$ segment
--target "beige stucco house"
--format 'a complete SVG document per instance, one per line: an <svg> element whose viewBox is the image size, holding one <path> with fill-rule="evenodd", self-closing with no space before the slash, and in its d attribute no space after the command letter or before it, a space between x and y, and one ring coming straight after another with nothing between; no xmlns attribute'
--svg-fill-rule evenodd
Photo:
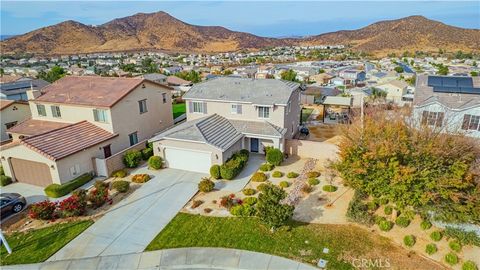
<svg viewBox="0 0 480 270"><path fill-rule="evenodd" d="M387 93L386 98L387 101L392 102L396 104L403 105L402 98L407 92L408 85L405 81L397 80L393 80L383 84L377 85L376 88L378 88L386 92Z"/></svg>
<svg viewBox="0 0 480 270"><path fill-rule="evenodd" d="M0 120L1 124L0 135L0 143L3 144L10 141L11 137L6 131L10 128L30 117L31 113L30 112L30 108L27 102L22 101L8 100L4 99L0 99L0 111L1 115Z"/></svg>
<svg viewBox="0 0 480 270"><path fill-rule="evenodd" d="M173 125L171 102L171 88L142 78L128 78L84 77L69 76L61 79L39 91L28 91L29 105L32 112L32 117L7 130L13 138L13 142L2 147L0 160L6 174L17 181L43 186L53 183L65 183L82 174L89 172L106 176L107 172L107 160L126 149L142 144L153 135Z"/></svg>
<svg viewBox="0 0 480 270"><path fill-rule="evenodd" d="M291 138L297 133L300 121L300 93L301 89L300 84L293 82L269 79L249 79L226 77L220 77L195 85L183 97L187 104L187 122L159 134L150 140L154 145L154 153L164 158L167 167L177 168L201 172L208 172L211 165L224 163L235 151L246 149L252 152L263 153L266 146L272 146L284 150L285 146L285 140Z"/></svg>

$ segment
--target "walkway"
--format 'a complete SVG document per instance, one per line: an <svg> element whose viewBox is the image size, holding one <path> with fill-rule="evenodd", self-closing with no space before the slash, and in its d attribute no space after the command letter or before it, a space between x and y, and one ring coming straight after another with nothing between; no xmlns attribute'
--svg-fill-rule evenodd
<svg viewBox="0 0 480 270"><path fill-rule="evenodd" d="M133 174L142 173L147 173L152 176L151 180L143 185L129 196L110 210L101 218L86 230L51 257L49 261L63 260L125 254L142 252L154 237L162 230L197 191L197 184L205 174L172 169L165 169L157 171L148 170L145 166L136 170Z"/></svg>
<svg viewBox="0 0 480 270"><path fill-rule="evenodd" d="M218 248L179 248L140 253L132 253L124 255L107 256L82 259L50 262L46 262L38 264L7 266L2 266L2 270L36 270L40 269L45 270L61 269L70 270L93 270L97 269L102 270L118 269L139 270L169 270L178 269L229 270L313 270L318 268L288 259L267 254L242 250Z"/></svg>

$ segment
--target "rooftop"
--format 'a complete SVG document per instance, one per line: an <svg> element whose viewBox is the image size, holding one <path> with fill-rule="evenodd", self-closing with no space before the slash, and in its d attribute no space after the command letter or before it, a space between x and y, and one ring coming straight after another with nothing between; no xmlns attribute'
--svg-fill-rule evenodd
<svg viewBox="0 0 480 270"><path fill-rule="evenodd" d="M30 136L41 134L49 131L71 125L70 123L59 122L39 120L29 119L19 123L6 131L9 133L12 133Z"/></svg>

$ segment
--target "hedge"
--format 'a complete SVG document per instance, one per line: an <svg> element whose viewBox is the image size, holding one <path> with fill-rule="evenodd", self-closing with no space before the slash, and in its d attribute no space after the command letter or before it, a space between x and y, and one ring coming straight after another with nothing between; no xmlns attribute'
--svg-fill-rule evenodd
<svg viewBox="0 0 480 270"><path fill-rule="evenodd" d="M220 165L216 164L215 164L213 165L212 165L210 169L210 173L211 177L215 179L219 179L221 178L220 171Z"/></svg>
<svg viewBox="0 0 480 270"><path fill-rule="evenodd" d="M90 173L86 173L66 183L59 185L61 184L56 184L56 183L48 185L44 190L45 194L49 197L54 198L58 198L66 195L72 191L87 183L88 182L93 179L93 177Z"/></svg>
<svg viewBox="0 0 480 270"><path fill-rule="evenodd" d="M153 148L146 148L141 151L143 160L147 161L152 155L153 157L154 151L153 153Z"/></svg>
<svg viewBox="0 0 480 270"><path fill-rule="evenodd" d="M238 152L235 152L224 164L220 166L220 172L221 178L228 180L232 179L239 174L246 164L248 160L249 156L248 151L247 151L243 149Z"/></svg>
<svg viewBox="0 0 480 270"><path fill-rule="evenodd" d="M3 175L0 175L0 186L5 186L12 183L11 177Z"/></svg>

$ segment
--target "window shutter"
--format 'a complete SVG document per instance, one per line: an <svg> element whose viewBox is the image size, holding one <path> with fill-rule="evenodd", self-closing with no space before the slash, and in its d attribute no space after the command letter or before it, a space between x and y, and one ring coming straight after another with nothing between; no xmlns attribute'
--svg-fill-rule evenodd
<svg viewBox="0 0 480 270"><path fill-rule="evenodd" d="M207 114L207 103L205 102L203 102L203 113L206 114Z"/></svg>
<svg viewBox="0 0 480 270"><path fill-rule="evenodd" d="M242 105L238 104L237 105L237 114L242 114Z"/></svg>
<svg viewBox="0 0 480 270"><path fill-rule="evenodd" d="M469 128L469 124L471 115L465 114L463 119L462 128L464 130L468 130Z"/></svg>
<svg viewBox="0 0 480 270"><path fill-rule="evenodd" d="M193 113L193 102L191 101L188 102L188 107L189 113Z"/></svg>

